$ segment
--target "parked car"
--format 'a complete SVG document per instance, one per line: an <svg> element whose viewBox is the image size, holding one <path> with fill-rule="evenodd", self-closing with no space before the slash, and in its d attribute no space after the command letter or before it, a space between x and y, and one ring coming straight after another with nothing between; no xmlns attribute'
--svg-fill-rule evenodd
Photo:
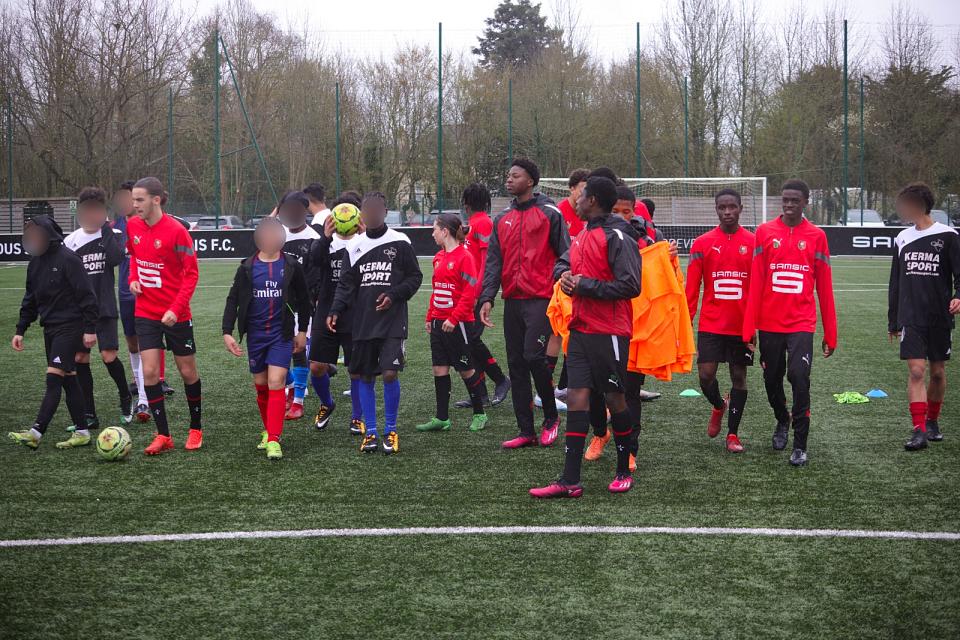
<svg viewBox="0 0 960 640"><path fill-rule="evenodd" d="M847 213L847 222L846 226L855 227L881 227L885 226L884 220L879 212L873 209L849 209Z"/></svg>
<svg viewBox="0 0 960 640"><path fill-rule="evenodd" d="M217 225L217 218L213 216L207 216L199 218L194 228L197 230L214 230L219 229L224 230L237 229L241 229L245 226L239 217L230 215L226 215L219 218L219 228Z"/></svg>
<svg viewBox="0 0 960 640"><path fill-rule="evenodd" d="M188 230L192 230L196 228L196 224L198 220L202 217L198 215L185 215L179 217L186 221L190 225Z"/></svg>
<svg viewBox="0 0 960 640"><path fill-rule="evenodd" d="M939 222L945 225L949 226L953 226L950 217L946 211L943 210L933 209L930 214L935 222Z"/></svg>
<svg viewBox="0 0 960 640"><path fill-rule="evenodd" d="M260 222L265 216L255 216L250 218L246 226L249 228L255 229Z"/></svg>

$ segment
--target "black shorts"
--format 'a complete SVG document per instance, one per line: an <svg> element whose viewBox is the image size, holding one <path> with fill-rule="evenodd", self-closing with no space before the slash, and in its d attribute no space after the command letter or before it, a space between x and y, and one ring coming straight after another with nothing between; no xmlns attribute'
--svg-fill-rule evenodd
<svg viewBox="0 0 960 640"><path fill-rule="evenodd" d="M75 327L57 327L44 330L44 343L47 362L48 367L59 369L67 373L75 371L75 358L77 353L83 349L83 329L77 326Z"/></svg>
<svg viewBox="0 0 960 640"><path fill-rule="evenodd" d="M470 346L467 327L466 323L461 322L456 325L453 331L449 332L442 331L443 320L436 319L431 321L430 344L433 366L451 366L458 372L468 371L474 368L470 355Z"/></svg>
<svg viewBox="0 0 960 640"><path fill-rule="evenodd" d="M952 329L947 327L922 327L906 326L901 330L900 339L900 356L901 360L916 359L923 359L933 362L942 362L950 360L952 345Z"/></svg>
<svg viewBox="0 0 960 640"><path fill-rule="evenodd" d="M310 342L309 357L310 361L328 364L337 364L341 349L344 357L344 363L349 367L352 349L352 337L350 333L344 332L331 332L326 328L325 323L314 322Z"/></svg>
<svg viewBox="0 0 960 640"><path fill-rule="evenodd" d="M105 318L101 317L96 325L97 347L100 352L119 349L118 332L118 323L117 318ZM85 353L90 353L91 349L82 346L81 351Z"/></svg>
<svg viewBox="0 0 960 640"><path fill-rule="evenodd" d="M569 340L566 359L568 380L568 389L588 388L603 393L624 393L627 370L627 362L629 351L629 338L624 336L613 336L605 334L586 334L572 329Z"/></svg>
<svg viewBox="0 0 960 640"><path fill-rule="evenodd" d="M697 363L728 363L732 365L747 366L752 366L754 362L753 353L747 347L740 336L720 334L702 331L698 333L697 348L698 354Z"/></svg>
<svg viewBox="0 0 960 640"><path fill-rule="evenodd" d="M535 299L506 299L504 305L503 328L508 362L522 360L528 363L545 358L547 344L553 333L546 311L550 300L537 298Z"/></svg>
<svg viewBox="0 0 960 640"><path fill-rule="evenodd" d="M155 349L165 349L171 351L176 356L194 355L196 351L193 330L192 320L175 323L171 326L164 325L161 321L136 317L136 334L138 338L140 351Z"/></svg>
<svg viewBox="0 0 960 640"><path fill-rule="evenodd" d="M136 337L135 302L134 298L127 300L120 298L118 307L125 337Z"/></svg>
<svg viewBox="0 0 960 640"><path fill-rule="evenodd" d="M353 340L350 362L348 369L350 374L365 376L376 376L381 375L383 371L398 371L403 370L405 361L405 338L382 338L381 339Z"/></svg>

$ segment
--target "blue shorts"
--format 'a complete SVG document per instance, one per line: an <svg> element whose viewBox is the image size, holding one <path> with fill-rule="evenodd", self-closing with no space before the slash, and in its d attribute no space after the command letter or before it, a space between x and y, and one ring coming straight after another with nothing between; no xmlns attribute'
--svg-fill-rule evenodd
<svg viewBox="0 0 960 640"><path fill-rule="evenodd" d="M119 312L125 337L131 337L136 336L135 319L135 299L127 299L119 298Z"/></svg>
<svg viewBox="0 0 960 640"><path fill-rule="evenodd" d="M293 353L293 340L284 340L281 335L248 334L247 339L248 360L250 372L255 374L265 371L269 365L288 369Z"/></svg>

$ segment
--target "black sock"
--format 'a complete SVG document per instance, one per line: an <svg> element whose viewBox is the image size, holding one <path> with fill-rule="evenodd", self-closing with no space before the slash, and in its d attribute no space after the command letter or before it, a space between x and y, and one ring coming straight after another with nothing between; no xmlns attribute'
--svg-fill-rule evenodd
<svg viewBox="0 0 960 640"><path fill-rule="evenodd" d="M449 402L452 384L449 374L442 376L434 376L435 389L436 395L436 419L444 421L449 420Z"/></svg>
<svg viewBox="0 0 960 640"><path fill-rule="evenodd" d="M617 465L616 472L618 475L629 474L629 458L631 451L631 442L633 431L633 427L630 412L626 410L611 415L611 421L614 433L614 440L617 452Z"/></svg>
<svg viewBox="0 0 960 640"><path fill-rule="evenodd" d="M546 366L552 380L559 359L558 356L554 356L546 355L545 358L546 362Z"/></svg>
<svg viewBox="0 0 960 640"><path fill-rule="evenodd" d="M585 411L572 411L567 413L567 421L565 437L565 460L562 480L568 484L576 484L580 483L580 477L585 440L589 425L589 413Z"/></svg>
<svg viewBox="0 0 960 640"><path fill-rule="evenodd" d="M117 387L118 394L121 399L131 398L130 391L125 376L125 370L123 364L118 357L112 361L104 364L107 370Z"/></svg>
<svg viewBox="0 0 960 640"><path fill-rule="evenodd" d="M481 414L485 413L483 406L484 395L486 394L486 389L484 383L483 375L479 371L475 370L473 376L464 380L471 402L474 414Z"/></svg>
<svg viewBox="0 0 960 640"><path fill-rule="evenodd" d="M39 409L35 423L33 427L42 434L46 429L55 414L61 398L63 383L63 376L58 375L51 373L46 373L46 390Z"/></svg>
<svg viewBox="0 0 960 640"><path fill-rule="evenodd" d="M474 347L473 355L476 361L475 363L479 369L491 379L496 384L500 384L505 380L505 376L497 361L487 347L482 341L478 341Z"/></svg>
<svg viewBox="0 0 960 640"><path fill-rule="evenodd" d="M568 385L567 366L567 362L565 357L564 362L562 366L557 386L560 389L566 389Z"/></svg>
<svg viewBox="0 0 960 640"><path fill-rule="evenodd" d="M202 423L201 404L202 400L201 387L201 382L199 378L193 384L184 384L184 390L188 405L191 422L190 428L198 430L202 429Z"/></svg>
<svg viewBox="0 0 960 640"><path fill-rule="evenodd" d="M72 420L77 429L87 429L87 423L85 418L86 402L84 396L84 392L79 384L78 375L75 376L65 375L62 383L67 407ZM87 366L89 372L89 363Z"/></svg>
<svg viewBox="0 0 960 640"><path fill-rule="evenodd" d="M748 393L746 389L740 389L732 388L730 391L730 405L728 415L728 434L737 434L740 422L741 421L747 398Z"/></svg>
<svg viewBox="0 0 960 640"><path fill-rule="evenodd" d="M722 409L724 406L724 400L720 394L718 381L714 377L709 384L705 384L701 380L701 388L708 401L717 409Z"/></svg>
<svg viewBox="0 0 960 640"><path fill-rule="evenodd" d="M530 369L537 392L541 397L543 413L545 418L550 420L554 420L558 418L552 376L546 364L545 360L540 360L539 362L531 363Z"/></svg>
<svg viewBox="0 0 960 640"><path fill-rule="evenodd" d="M496 359L491 356L485 367L485 373L494 383L496 385L503 383L506 378Z"/></svg>
<svg viewBox="0 0 960 640"><path fill-rule="evenodd" d="M79 385L81 391L85 414L92 417L96 415L92 373L90 363L75 363L76 373L76 381ZM84 420L76 425L79 428L85 428L86 422Z"/></svg>
<svg viewBox="0 0 960 640"><path fill-rule="evenodd" d="M145 385L145 389L150 409L159 435L169 436L169 430L165 408L165 397L161 383L151 385Z"/></svg>
<svg viewBox="0 0 960 640"><path fill-rule="evenodd" d="M605 400L603 393L591 392L589 402L590 424L593 430L594 436L603 438L608 434L607 420L607 412Z"/></svg>

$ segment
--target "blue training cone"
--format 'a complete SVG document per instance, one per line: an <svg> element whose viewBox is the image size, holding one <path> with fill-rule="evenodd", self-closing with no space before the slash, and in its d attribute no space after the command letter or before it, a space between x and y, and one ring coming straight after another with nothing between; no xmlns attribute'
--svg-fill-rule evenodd
<svg viewBox="0 0 960 640"><path fill-rule="evenodd" d="M879 389L873 389L868 391L865 395L870 398L887 398L889 394Z"/></svg>

